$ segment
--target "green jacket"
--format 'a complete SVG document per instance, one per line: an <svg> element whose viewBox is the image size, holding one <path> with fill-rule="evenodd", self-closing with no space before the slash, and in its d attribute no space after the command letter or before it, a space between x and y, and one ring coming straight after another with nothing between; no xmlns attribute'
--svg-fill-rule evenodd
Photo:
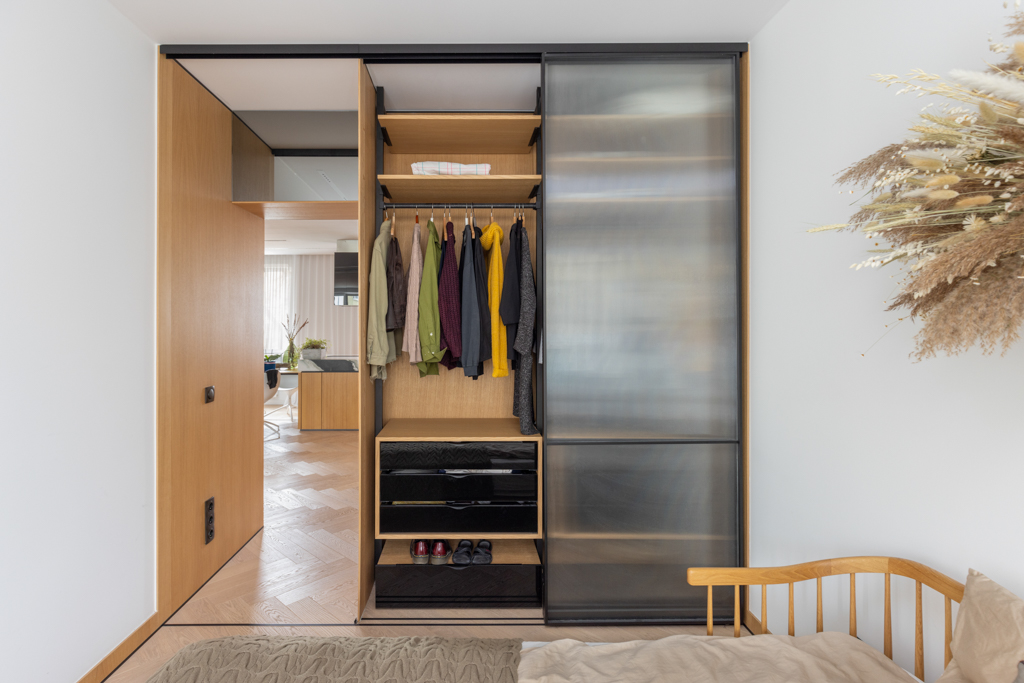
<svg viewBox="0 0 1024 683"><path fill-rule="evenodd" d="M390 219L383 222L373 246L370 263L368 309L367 340L367 362L370 366L370 379L386 379L386 364L396 360L397 352L393 332L386 331L386 316L388 308L388 296L386 274L387 253L390 243Z"/></svg>
<svg viewBox="0 0 1024 683"><path fill-rule="evenodd" d="M431 220L428 224L428 237L421 281L418 309L419 314L418 327L421 347L422 361L417 363L421 376L439 375L438 364L447 349L440 347L440 323L438 301L438 270L441 250L435 225Z"/></svg>

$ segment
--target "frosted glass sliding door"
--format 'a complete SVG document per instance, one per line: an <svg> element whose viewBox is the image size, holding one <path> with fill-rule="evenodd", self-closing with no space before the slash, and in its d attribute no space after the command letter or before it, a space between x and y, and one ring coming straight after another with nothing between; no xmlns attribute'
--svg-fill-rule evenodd
<svg viewBox="0 0 1024 683"><path fill-rule="evenodd" d="M546 614L548 621L701 622L705 619L706 591L686 584L686 569L692 566L735 566L742 562L739 316L739 215L736 108L736 55L565 57L547 55L544 73L544 311ZM731 613L731 595L723 591L715 608L721 617Z"/></svg>
<svg viewBox="0 0 1024 683"><path fill-rule="evenodd" d="M734 63L733 57L626 62L548 61L545 72L545 236L546 436L550 438L738 438L737 240L738 236Z"/></svg>

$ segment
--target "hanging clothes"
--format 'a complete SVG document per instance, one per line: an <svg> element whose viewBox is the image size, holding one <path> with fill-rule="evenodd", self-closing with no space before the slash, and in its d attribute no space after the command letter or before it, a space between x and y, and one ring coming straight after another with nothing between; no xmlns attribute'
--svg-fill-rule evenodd
<svg viewBox="0 0 1024 683"><path fill-rule="evenodd" d="M513 415L520 418L522 435L530 435L539 433L534 423L533 378L533 359L534 327L536 319L537 305L536 293L527 230L520 231L520 275L519 279L520 297L520 314L516 338L514 344L515 350L520 353L519 363L515 373L514 390Z"/></svg>
<svg viewBox="0 0 1024 683"><path fill-rule="evenodd" d="M441 335L438 302L438 262L441 252L435 225L432 220L428 224L428 239L419 295L419 316L418 325L422 359L418 364L421 377L439 374L438 363L441 359L445 350L440 344Z"/></svg>
<svg viewBox="0 0 1024 683"><path fill-rule="evenodd" d="M402 256L397 238L392 234L387 256L387 272L388 308L386 318L386 327L390 331L405 327L407 295Z"/></svg>
<svg viewBox="0 0 1024 683"><path fill-rule="evenodd" d="M380 227L379 233L374 242L370 265L368 303L367 346L367 356L366 361L370 366L370 379L386 379L386 365L395 360L397 352L394 340L394 333L387 331L386 322L388 306L388 293L386 269L388 248L391 239L390 230L391 220L385 220Z"/></svg>
<svg viewBox="0 0 1024 683"><path fill-rule="evenodd" d="M480 240L481 247L487 253L487 298L490 322L492 377L508 377L507 349L506 330L499 313L504 277L502 259L502 250L503 230L497 223L493 222L483 229Z"/></svg>
<svg viewBox="0 0 1024 683"><path fill-rule="evenodd" d="M439 311L441 335L441 345L447 349L439 363L450 370L459 366L462 354L461 333L461 296L459 278L454 243L454 225L449 220L445 227L445 237L441 251L439 282Z"/></svg>
<svg viewBox="0 0 1024 683"><path fill-rule="evenodd" d="M473 228L467 223L464 230L459 268L459 278L461 286L461 360L465 376L476 378L483 373L483 361L480 353L482 324L480 303L478 299L479 293L475 271L476 265L474 250Z"/></svg>
<svg viewBox="0 0 1024 683"><path fill-rule="evenodd" d="M474 274L476 281L477 300L480 311L480 358L481 362L491 359L491 336L490 311L487 299L488 295L487 287L486 262L481 241L482 231L474 226L475 237L473 245Z"/></svg>
<svg viewBox="0 0 1024 683"><path fill-rule="evenodd" d="M418 302L423 269L423 254L421 248L421 232L419 223L415 223L413 234L411 260L408 276L406 298L406 323L404 328L402 350L409 354L410 363L415 364L422 361L418 322L419 318Z"/></svg>
<svg viewBox="0 0 1024 683"><path fill-rule="evenodd" d="M499 309L501 320L506 325L507 353L508 365L509 369L514 370L516 366L517 353L514 348L520 311L519 274L520 265L519 261L520 245L519 232L522 228L522 220L517 220L510 229L508 237L509 249L508 258L505 265L504 278Z"/></svg>

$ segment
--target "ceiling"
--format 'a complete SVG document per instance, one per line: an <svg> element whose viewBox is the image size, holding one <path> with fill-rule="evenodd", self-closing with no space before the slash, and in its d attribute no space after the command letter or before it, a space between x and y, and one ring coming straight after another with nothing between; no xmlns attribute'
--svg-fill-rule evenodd
<svg viewBox="0 0 1024 683"><path fill-rule="evenodd" d="M330 220L318 221L304 220L300 221L280 220L267 220L265 224L265 255L332 254L337 250L337 239L357 239L358 221L334 221Z"/></svg>
<svg viewBox="0 0 1024 683"><path fill-rule="evenodd" d="M516 3L469 0L438 0L426 3L388 3L348 0L195 0L109 0L120 11L156 43L206 44L303 43L366 44L397 43L422 44L453 43L681 42L749 41L788 0L635 0L627 4L616 0L522 0Z"/></svg>

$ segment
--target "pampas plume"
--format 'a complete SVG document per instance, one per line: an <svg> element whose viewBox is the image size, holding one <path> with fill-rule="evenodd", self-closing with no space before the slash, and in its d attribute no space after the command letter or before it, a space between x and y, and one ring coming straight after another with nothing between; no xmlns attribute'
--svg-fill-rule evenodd
<svg viewBox="0 0 1024 683"><path fill-rule="evenodd" d="M1024 65L1024 42L1016 42L1013 47L1013 55L1018 63Z"/></svg>
<svg viewBox="0 0 1024 683"><path fill-rule="evenodd" d="M926 187L937 187L957 184L962 179L956 175L942 175L931 179L926 183Z"/></svg>
<svg viewBox="0 0 1024 683"><path fill-rule="evenodd" d="M952 199L960 195L957 191L945 189L946 190L935 190L928 193L928 198L934 200L943 200Z"/></svg>
<svg viewBox="0 0 1024 683"><path fill-rule="evenodd" d="M940 160L935 158L916 156L910 156L906 159L910 164L917 168L925 170L940 170L944 167L944 163Z"/></svg>
<svg viewBox="0 0 1024 683"><path fill-rule="evenodd" d="M998 75L962 70L952 70L949 75L953 80L963 86L1018 104L1024 104L1024 83L1015 79L1011 79Z"/></svg>
<svg viewBox="0 0 1024 683"><path fill-rule="evenodd" d="M980 102L978 106L980 115L982 120L987 123L998 123L999 115L993 107L986 102Z"/></svg>
<svg viewBox="0 0 1024 683"><path fill-rule="evenodd" d="M957 208L967 208L983 206L990 204L995 199L990 195L974 195L976 196L965 197L957 201L954 206Z"/></svg>

